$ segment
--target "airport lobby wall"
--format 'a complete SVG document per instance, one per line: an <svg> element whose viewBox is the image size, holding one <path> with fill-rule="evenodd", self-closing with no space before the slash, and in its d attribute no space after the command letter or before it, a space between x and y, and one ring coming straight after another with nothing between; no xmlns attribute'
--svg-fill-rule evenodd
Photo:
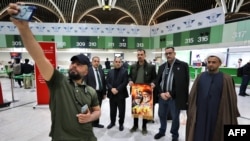
<svg viewBox="0 0 250 141"><path fill-rule="evenodd" d="M214 49L214 51L219 48L236 48L234 53L226 52L228 61L227 65L231 68L230 60L236 61L240 57L242 53L247 53L247 51L240 51L239 49L243 47L247 49L250 44L250 24L250 20L237 22L228 24L220 25L176 33L161 35L156 35L152 36L152 28L147 26L130 26L128 30L132 32L128 35L122 36L121 31L115 31L111 32L110 26L103 25L110 28L104 28L108 32L97 37L98 32L104 32L99 29L97 33L94 29L98 29L97 25L87 28L93 32L87 36L86 35L82 36L77 33L65 36L60 33L53 34L56 32L55 27L53 32L45 28L46 26L50 26L47 22L44 27L40 27L43 24L36 24L40 26L35 26L35 24L31 24L32 29L41 32L34 35L38 41L55 41L57 44L58 55L57 56L59 64L66 61L63 66L67 64L66 59L63 58L70 58L73 52L91 53L92 57L96 55L101 57L101 61L105 61L105 58L113 59L115 53L124 53L124 59L130 61L136 61L136 55L134 52L139 48L147 49L147 53L148 60L152 60L157 57L161 57L164 61L164 57L161 53L165 47L174 46L177 51L186 50L186 51L210 49ZM0 44L1 62L7 61L10 59L8 55L1 55L4 54L10 54L7 52L12 52L19 51L23 52L23 57L26 57L22 42L16 28L8 22L0 22ZM193 60L190 52L190 59L186 60L191 66ZM247 62L250 58L246 56L242 56L244 57L243 61ZM114 28L114 30L120 28L117 24ZM86 26L82 32L87 32ZM80 31L81 25L77 25ZM73 32L77 32L75 29Z"/></svg>

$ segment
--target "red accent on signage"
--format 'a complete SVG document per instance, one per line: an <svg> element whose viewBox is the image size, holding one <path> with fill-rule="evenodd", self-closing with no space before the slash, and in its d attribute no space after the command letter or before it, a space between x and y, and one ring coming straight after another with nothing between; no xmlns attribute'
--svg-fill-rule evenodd
<svg viewBox="0 0 250 141"><path fill-rule="evenodd" d="M39 71L37 66L35 64L35 74L36 82L37 100L37 104L49 104L49 90L45 81L41 75ZM56 67L56 47L54 42L39 42L39 43L45 54L45 55L49 60L52 64L55 69Z"/></svg>
<svg viewBox="0 0 250 141"><path fill-rule="evenodd" d="M11 59L20 58L22 58L22 53L18 52L10 52L10 55Z"/></svg>
<svg viewBox="0 0 250 141"><path fill-rule="evenodd" d="M2 89L1 85L1 81L0 84L0 105L4 103L3 98Z"/></svg>

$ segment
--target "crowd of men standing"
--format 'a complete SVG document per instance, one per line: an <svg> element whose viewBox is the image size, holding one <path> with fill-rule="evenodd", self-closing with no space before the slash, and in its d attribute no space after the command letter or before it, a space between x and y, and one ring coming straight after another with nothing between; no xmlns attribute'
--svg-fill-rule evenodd
<svg viewBox="0 0 250 141"><path fill-rule="evenodd" d="M135 84L146 84L150 85L153 92L154 101L153 105L158 104L158 114L160 121L159 133L155 134L154 139L159 139L165 136L167 125L167 119L172 118L172 123L170 131L172 135L172 141L177 141L179 137L180 117L180 110L189 110L187 116L187 140L193 140L197 141L204 140L219 140L223 139L223 134L218 135L219 131L216 130L224 131L221 128L230 118L231 124L237 124L237 118L239 115L235 90L234 87L234 83L231 77L219 71L219 68L222 63L223 59L221 55L216 53L208 55L207 59L207 70L199 75L197 77L189 93L190 80L188 64L176 58L175 47L169 47L165 49L165 54L166 62L159 66L158 72L156 72L155 66L146 61L146 51L142 49L137 49L137 62L131 65L129 69L122 67L122 59L118 57L114 58L113 63L114 67L108 71L107 78L101 77L106 80L101 85L107 87L107 97L109 98L110 112L110 124L106 127L109 129L116 125L117 108L119 112L119 130L124 131L124 123L126 104L125 100L129 95L127 89L127 84L131 87ZM97 87L98 83L98 79L93 76L90 68L89 74L87 76L87 80L96 80L96 82L92 81L87 83L97 90L100 105L106 96L106 92L100 93ZM229 104L228 97L233 108L228 108L233 114L228 116L226 111L224 116L219 113L223 111L222 107L225 103ZM142 126L141 131L144 136L148 133L147 123L150 121L146 119L142 119ZM130 130L131 133L136 132L139 127L138 122L138 117L134 117L133 125ZM94 67L93 61L98 58L98 63L100 63L100 57L94 57L92 59L92 64ZM105 126L99 124L95 124L92 126L102 128ZM229 86L230 91L224 89ZM108 57L105 64L108 64ZM218 121L218 119L223 119L222 121ZM103 71L99 74L103 75ZM92 83L96 83L96 85L90 84ZM208 118L211 120L203 120ZM228 119L225 118L226 114Z"/></svg>

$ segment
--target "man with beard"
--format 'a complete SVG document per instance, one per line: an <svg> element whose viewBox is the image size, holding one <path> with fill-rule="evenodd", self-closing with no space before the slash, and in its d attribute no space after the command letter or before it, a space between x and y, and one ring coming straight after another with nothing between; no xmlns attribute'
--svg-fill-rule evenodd
<svg viewBox="0 0 250 141"><path fill-rule="evenodd" d="M149 64L146 60L146 51L142 49L138 49L137 52L137 57L138 61L135 64L131 65L129 76L129 86L132 87L132 85L137 83L146 84L150 84L152 89L156 86L155 85L153 82L155 81L156 75L156 70L154 65ZM142 134L145 135L148 133L147 128L147 124L148 120L147 119L143 119L142 122ZM139 121L137 117L134 117L134 121L133 126L130 130L131 133L135 132L138 128L138 123Z"/></svg>
<svg viewBox="0 0 250 141"><path fill-rule="evenodd" d="M237 105L237 97L233 80L231 76L227 74L220 72L219 68L223 62L223 54L214 53L207 56L207 72L204 72L197 76L196 80L195 80L191 89L188 101L187 119L186 132L186 141L224 141L224 136L223 132L224 130L224 125L238 124L237 119L240 116Z"/></svg>
<svg viewBox="0 0 250 141"><path fill-rule="evenodd" d="M176 58L176 54L175 49L174 47L169 47L165 48L165 57L167 61L160 66L158 70L158 75L156 81L156 88L158 92L159 96L159 100L157 101L159 102L158 113L160 121L160 126L159 131L154 137L154 139L159 139L166 135L165 134L167 127L167 120L169 116L170 113L172 120L172 122L170 132L172 135L172 141L178 141L179 135L180 122L179 117L181 109L182 110L186 110L187 108L187 103L189 91L189 71L188 64Z"/></svg>
<svg viewBox="0 0 250 141"><path fill-rule="evenodd" d="M88 72L88 65L90 64L89 60L85 55L81 54L71 57L71 63L69 67L69 77L64 76L64 75L54 68L50 61L46 58L44 53L37 41L35 39L30 29L27 21L23 21L12 18L9 19L15 24L19 31L24 45L28 52L35 62L42 76L46 82L50 92L50 100L49 105L51 113L51 120L52 124L51 127L50 136L53 141L58 140L69 141L76 140L81 141L79 140L98 141L94 134L91 122L99 118L101 113L96 93L94 89L84 83L84 77ZM9 15L14 15L20 12L20 3L10 3L7 11ZM85 113L81 113L81 107L85 105L86 103L89 107Z"/></svg>

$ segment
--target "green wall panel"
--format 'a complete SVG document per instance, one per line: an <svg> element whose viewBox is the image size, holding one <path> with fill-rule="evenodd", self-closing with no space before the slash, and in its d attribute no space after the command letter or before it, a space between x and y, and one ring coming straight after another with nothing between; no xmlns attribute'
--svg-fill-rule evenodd
<svg viewBox="0 0 250 141"><path fill-rule="evenodd" d="M206 44L223 43L227 43L241 41L246 41L250 40L250 20L245 20L247 21L242 21L228 24L193 30L183 32L164 35L157 36L153 37L127 37L93 36L74 36L66 35L68 36L56 35L35 35L36 40L41 41L55 41L57 44L57 48L87 48L110 49L135 49L139 48L150 49L155 49L168 47L173 46L177 47L193 45ZM6 47L10 48L17 47L23 47L23 44L21 40L19 35L7 35L1 34L0 45L1 49Z"/></svg>
<svg viewBox="0 0 250 141"><path fill-rule="evenodd" d="M71 36L64 36L62 37L63 41L63 45L64 44L63 48L71 48L72 46L71 40Z"/></svg>
<svg viewBox="0 0 250 141"><path fill-rule="evenodd" d="M173 36L173 40L174 38L173 42L173 46L181 46L181 33L175 33Z"/></svg>
<svg viewBox="0 0 250 141"><path fill-rule="evenodd" d="M217 26L211 27L210 32L210 36L209 34L210 39L210 43L218 43L222 42L223 27L223 25L221 25Z"/></svg>
<svg viewBox="0 0 250 141"><path fill-rule="evenodd" d="M169 34L168 36L167 34L166 41L167 39L166 43L166 47L172 47L173 46L174 34Z"/></svg>
<svg viewBox="0 0 250 141"><path fill-rule="evenodd" d="M237 23L230 23L232 24L228 24L224 25L223 30L222 42L234 42L236 38L233 37L233 34L237 32Z"/></svg>
<svg viewBox="0 0 250 141"><path fill-rule="evenodd" d="M137 42L137 48L151 49L152 49L150 45L150 40L149 42L150 38L148 37L144 38L141 38L141 42Z"/></svg>
<svg viewBox="0 0 250 141"><path fill-rule="evenodd" d="M134 38L128 37L128 49L132 49L136 48L136 42L141 42L141 38Z"/></svg>
<svg viewBox="0 0 250 141"><path fill-rule="evenodd" d="M167 39L166 35L162 35L161 37L160 35L160 48L165 48L167 44L165 43L167 43Z"/></svg>
<svg viewBox="0 0 250 141"><path fill-rule="evenodd" d="M112 48L113 47L112 44L112 38L106 38L103 36L99 36L98 39L97 43L98 41L98 48L104 48L104 47L108 48Z"/></svg>
<svg viewBox="0 0 250 141"><path fill-rule="evenodd" d="M6 36L4 35L0 35L0 48L6 48L7 47L6 40Z"/></svg>

